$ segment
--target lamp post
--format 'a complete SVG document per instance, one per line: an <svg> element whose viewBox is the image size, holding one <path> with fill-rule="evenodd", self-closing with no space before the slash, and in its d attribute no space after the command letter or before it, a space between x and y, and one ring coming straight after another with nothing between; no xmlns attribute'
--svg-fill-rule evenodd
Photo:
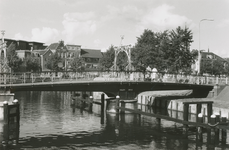
<svg viewBox="0 0 229 150"><path fill-rule="evenodd" d="M198 58L198 68L197 73L199 74L200 73L200 69L201 57L200 44L200 26L202 21L214 21L214 19L201 19L199 22L199 45Z"/></svg>

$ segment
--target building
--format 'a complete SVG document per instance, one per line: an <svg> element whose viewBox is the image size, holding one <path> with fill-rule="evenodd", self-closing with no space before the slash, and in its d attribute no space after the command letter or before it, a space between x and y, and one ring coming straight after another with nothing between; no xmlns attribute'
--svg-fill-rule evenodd
<svg viewBox="0 0 229 150"><path fill-rule="evenodd" d="M80 57L82 57L85 63L85 70L89 71L98 70L98 67L99 61L102 57L103 56L101 50L87 49L81 49Z"/></svg>
<svg viewBox="0 0 229 150"><path fill-rule="evenodd" d="M5 43L6 41L7 47L11 44L14 43L16 46L16 50L35 50L40 49L44 49L47 47L43 44L45 43L32 41L18 40L6 38L4 38Z"/></svg>
<svg viewBox="0 0 229 150"><path fill-rule="evenodd" d="M193 70L197 73L197 72L202 73L208 75L212 73L210 72L204 72L203 69L204 66L202 65L208 62L208 65L210 61L211 62L211 66L208 66L213 69L213 62L217 60L217 61L221 62L225 70L226 68L229 64L229 62L225 59L217 55L212 52L211 53L208 49L208 52L202 51L200 51L198 59L192 67Z"/></svg>
<svg viewBox="0 0 229 150"><path fill-rule="evenodd" d="M82 57L85 63L85 69L89 71L92 70L97 70L99 61L102 56L101 50L87 49L81 49L81 45L67 44L65 45L63 40L62 42L62 40L56 43L53 43L48 46L45 46L44 43L32 41L17 40L4 38L5 41L7 46L5 47L9 47L12 44L16 45L15 46L16 52L19 58L24 59L32 55L36 56L41 59L40 60L41 67L41 71L50 71L47 67L47 63L49 58L55 53L56 53L64 59L64 61L62 65L64 70L66 71L70 71L71 69L70 63L74 57ZM25 63L24 66L22 70L20 71L25 71Z"/></svg>
<svg viewBox="0 0 229 150"><path fill-rule="evenodd" d="M36 56L40 58L41 70L42 71L50 71L47 67L47 63L49 58L50 58L53 53L52 51L48 49L49 50L33 50L32 53Z"/></svg>
<svg viewBox="0 0 229 150"><path fill-rule="evenodd" d="M64 41L59 41L59 43L53 43L49 45L46 49L46 50L49 49L54 53L58 53L59 56L64 59L64 65L63 63L64 68L66 71L71 70L70 62L71 62L73 58L78 57L84 58L83 59L85 64L85 70L88 71L98 70L98 65L99 61L102 57L102 55L101 50L89 49L83 49L82 50L81 45L66 44L65 46Z"/></svg>

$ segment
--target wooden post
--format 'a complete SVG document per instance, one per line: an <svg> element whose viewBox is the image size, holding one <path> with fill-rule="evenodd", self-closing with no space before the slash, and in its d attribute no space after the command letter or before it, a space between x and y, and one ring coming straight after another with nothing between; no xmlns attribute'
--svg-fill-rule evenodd
<svg viewBox="0 0 229 150"><path fill-rule="evenodd" d="M9 127L9 122L8 118L9 120L8 115L9 115L8 112L9 112L8 109L8 102L6 101L3 102L3 107L4 107L3 111L4 115L3 113L4 118L3 133L3 141L2 142L3 146L7 146L8 145L9 135L9 130L8 125Z"/></svg>
<svg viewBox="0 0 229 150"><path fill-rule="evenodd" d="M116 98L116 113L119 114L119 108L118 108L120 104L119 105L120 101L120 96L117 95Z"/></svg>
<svg viewBox="0 0 229 150"><path fill-rule="evenodd" d="M101 116L103 114L104 116L104 108L105 94L103 92L101 95Z"/></svg>
<svg viewBox="0 0 229 150"><path fill-rule="evenodd" d="M16 108L15 116L16 114L16 122L14 122L16 126L15 130L14 130L16 135L15 135L12 145L14 145L14 146L18 144L19 137L20 123L20 110L19 103L17 99L16 98L13 102L13 106L14 104Z"/></svg>
<svg viewBox="0 0 229 150"><path fill-rule="evenodd" d="M156 121L159 126L161 123L161 118L156 118Z"/></svg>
<svg viewBox="0 0 229 150"><path fill-rule="evenodd" d="M104 107L105 95L103 92L101 95L101 124L104 124Z"/></svg>
<svg viewBox="0 0 229 150"><path fill-rule="evenodd" d="M211 118L212 112L212 103L208 103L207 106L207 111L208 121L209 123Z"/></svg>
<svg viewBox="0 0 229 150"><path fill-rule="evenodd" d="M125 102L123 101L121 101L121 107L124 108L125 108ZM125 114L125 110L120 110L121 115L122 114Z"/></svg>
<svg viewBox="0 0 229 150"><path fill-rule="evenodd" d="M4 111L3 109L4 116L3 114L4 118L4 124L8 124L8 103L9 102L5 101L3 103Z"/></svg>
<svg viewBox="0 0 229 150"><path fill-rule="evenodd" d="M215 113L216 119L215 121L217 122L215 123L220 122L220 114L219 113Z"/></svg>
<svg viewBox="0 0 229 150"><path fill-rule="evenodd" d="M221 134L221 136L222 144L226 144L227 134L227 130L226 129L222 129ZM223 117L221 118L222 122L226 123L227 119L226 117Z"/></svg>
<svg viewBox="0 0 229 150"><path fill-rule="evenodd" d="M92 112L93 102L93 96L90 96L89 99L89 112Z"/></svg>
<svg viewBox="0 0 229 150"><path fill-rule="evenodd" d="M203 105L198 103L196 106L196 120L198 123L199 116L198 116L201 112L202 106ZM201 113L202 117L203 119L203 115ZM202 121L201 123L203 123Z"/></svg>
<svg viewBox="0 0 229 150"><path fill-rule="evenodd" d="M210 134L209 132L210 136L210 143L214 145L215 141L215 128L213 127L210 128ZM216 123L216 117L213 113L210 117L210 123L211 125L215 125Z"/></svg>
<svg viewBox="0 0 229 150"><path fill-rule="evenodd" d="M197 140L198 142L202 142L203 140L203 127L198 126L197 129ZM203 114L199 113L197 117L197 122L199 123L203 123Z"/></svg>
<svg viewBox="0 0 229 150"><path fill-rule="evenodd" d="M218 144L219 142L219 129L217 128L213 129L215 130L215 143ZM215 118L216 123L219 123L220 121L220 113L215 113L216 119Z"/></svg>
<svg viewBox="0 0 229 150"><path fill-rule="evenodd" d="M189 104L184 103L183 110L183 117L184 121L188 121L189 109ZM186 138L188 134L188 125L184 124L183 125L183 133L185 136Z"/></svg>
<svg viewBox="0 0 229 150"><path fill-rule="evenodd" d="M116 115L115 119L118 124L119 121L119 109L116 107L119 107L120 97L118 94L116 97L116 106L115 104Z"/></svg>
<svg viewBox="0 0 229 150"><path fill-rule="evenodd" d="M183 119L184 121L188 121L189 105L190 104L184 103L183 110Z"/></svg>

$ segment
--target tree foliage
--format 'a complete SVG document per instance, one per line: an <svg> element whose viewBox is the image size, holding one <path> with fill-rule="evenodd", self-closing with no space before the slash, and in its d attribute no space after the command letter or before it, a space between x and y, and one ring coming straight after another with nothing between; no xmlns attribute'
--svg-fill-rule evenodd
<svg viewBox="0 0 229 150"><path fill-rule="evenodd" d="M20 70L20 66L21 66L23 62L22 61L17 55L16 50L16 45L15 43L11 43L7 49L6 56L7 56L8 64L12 71L18 71Z"/></svg>
<svg viewBox="0 0 229 150"><path fill-rule="evenodd" d="M70 63L71 69L74 71L84 71L85 69L84 62L83 58L77 56L75 57L74 57Z"/></svg>
<svg viewBox="0 0 229 150"><path fill-rule="evenodd" d="M158 71L161 71L165 69L166 67L166 61L162 61L165 60L166 60L166 50L168 49L168 45L169 41L168 40L167 31L160 33L155 33L150 30L145 30L142 35L138 38L137 37L137 42L135 46L132 50L132 56L133 64L137 70L138 71L142 71L144 72L148 66L151 68L157 68Z"/></svg>
<svg viewBox="0 0 229 150"><path fill-rule="evenodd" d="M227 72L228 67L226 65L225 68L223 63L221 63L223 62L217 59L207 59L209 60L202 61L201 64L201 74L206 73L213 75L216 75L214 76L218 75L227 74L228 70Z"/></svg>
<svg viewBox="0 0 229 150"><path fill-rule="evenodd" d="M112 44L107 51L103 53L103 57L99 60L99 68L102 70L108 70L113 66L114 62L115 52L114 47Z"/></svg>
<svg viewBox="0 0 229 150"><path fill-rule="evenodd" d="M154 32L150 30L144 30L143 34L137 39L137 43L133 49L133 63L135 67L138 71L145 71L148 66L151 68L156 68L160 72L166 71L170 73L179 73L181 72L186 73L190 72L192 63L194 62L196 57L196 53L190 51L190 45L192 41L192 32L187 28L181 29L183 28L179 27L174 30L161 32Z"/></svg>
<svg viewBox="0 0 229 150"><path fill-rule="evenodd" d="M40 59L41 58L34 56L32 53L31 55L27 57L24 59L26 66L26 70L29 71L34 71L32 72L40 71L41 70Z"/></svg>
<svg viewBox="0 0 229 150"><path fill-rule="evenodd" d="M62 61L64 61L61 57L61 56L57 54L59 53L53 53L55 54L51 55L47 62L47 68L53 71L62 71L63 70L63 66L64 62Z"/></svg>

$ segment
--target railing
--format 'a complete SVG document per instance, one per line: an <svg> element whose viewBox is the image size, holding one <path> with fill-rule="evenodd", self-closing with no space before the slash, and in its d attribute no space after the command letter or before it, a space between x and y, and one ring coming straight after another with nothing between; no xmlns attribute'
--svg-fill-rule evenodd
<svg viewBox="0 0 229 150"><path fill-rule="evenodd" d="M198 84L213 85L217 84L222 85L227 85L228 79L227 77L223 77L219 78L220 77L201 76L187 75L189 76L181 75L167 74L163 75L157 74L155 78L152 79L152 77L145 75L141 72L43 72L37 73L25 72L23 73L1 73L0 76L0 84L17 84L28 83L49 82L73 81L90 81L94 80L99 81L142 81L163 82L177 83L192 84Z"/></svg>

